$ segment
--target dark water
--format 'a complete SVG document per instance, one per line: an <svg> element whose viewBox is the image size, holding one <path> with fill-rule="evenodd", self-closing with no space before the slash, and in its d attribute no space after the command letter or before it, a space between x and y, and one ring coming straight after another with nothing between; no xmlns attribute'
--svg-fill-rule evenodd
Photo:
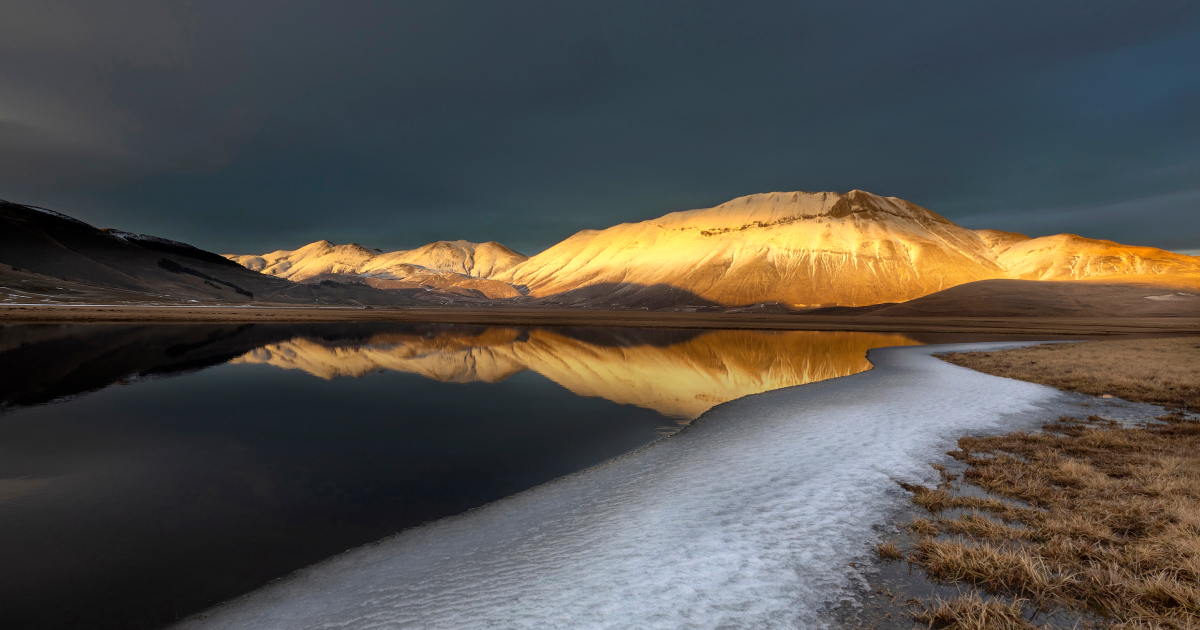
<svg viewBox="0 0 1200 630"><path fill-rule="evenodd" d="M0 328L0 615L6 628L157 628L329 556L436 518L454 514L599 463L650 442L721 402L754 392L862 371L869 347L919 343L905 336L864 333L806 333L492 328L437 325L344 324L291 326L148 325L8 326Z"/></svg>

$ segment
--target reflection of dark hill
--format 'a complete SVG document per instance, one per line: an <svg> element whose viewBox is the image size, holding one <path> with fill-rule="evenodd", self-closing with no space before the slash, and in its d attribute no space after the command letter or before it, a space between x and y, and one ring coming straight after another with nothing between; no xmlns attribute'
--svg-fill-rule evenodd
<svg viewBox="0 0 1200 630"><path fill-rule="evenodd" d="M368 338L387 324L373 325L326 324L322 325L89 325L67 326L36 325L9 327L0 331L0 373L7 375L0 382L0 408L31 405L101 389L115 383L145 377L177 374L223 363L259 346L303 335L326 340L359 340Z"/></svg>
<svg viewBox="0 0 1200 630"><path fill-rule="evenodd" d="M123 299L137 298L138 293L146 300L169 300L190 299L208 301L243 302L253 299L278 302L389 304L408 304L412 301L364 286L310 287L253 272L220 256L182 243L110 230L101 230L66 216L0 200L0 264L37 275L17 278L6 272L0 279L14 289L22 289L20 280L61 280L124 291Z"/></svg>
<svg viewBox="0 0 1200 630"><path fill-rule="evenodd" d="M11 327L0 333L0 373L7 375L0 383L0 407L32 405L103 388L114 383L143 377L186 372L222 363L257 345L281 338L253 325L151 325L147 326L91 325L87 326L33 326Z"/></svg>
<svg viewBox="0 0 1200 630"><path fill-rule="evenodd" d="M598 283L532 300L536 304L570 305L576 304L614 305L639 308L657 309L694 306L698 307L717 306L717 302L711 301L685 289L667 284L646 285L634 283Z"/></svg>
<svg viewBox="0 0 1200 630"><path fill-rule="evenodd" d="M421 338L471 339L482 336L490 327L447 324L400 324L374 322L370 323L201 325L31 325L0 328L0 384L0 408L33 405L101 389L113 384L148 377L174 375L223 363L264 345L294 339L298 337L329 345L365 344L385 333ZM690 340L702 331L564 328L556 332L599 346L612 347L650 346L664 347Z"/></svg>

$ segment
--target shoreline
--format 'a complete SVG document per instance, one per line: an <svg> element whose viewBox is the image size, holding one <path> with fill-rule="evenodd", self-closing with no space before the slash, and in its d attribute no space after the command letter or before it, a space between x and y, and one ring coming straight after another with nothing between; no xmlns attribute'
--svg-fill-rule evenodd
<svg viewBox="0 0 1200 630"><path fill-rule="evenodd" d="M533 308L374 308L270 305L224 306L180 305L143 306L58 304L54 305L0 305L0 324L81 323L265 323L406 322L522 326L597 326L642 328L792 330L918 333L963 333L1029 335L1200 335L1200 318L986 317L892 317L864 315L812 315L775 313L671 312Z"/></svg>
<svg viewBox="0 0 1200 630"><path fill-rule="evenodd" d="M709 621L703 625L777 625L787 618L802 627L819 623L826 605L845 594L878 536L874 527L906 500L894 480L928 481L926 462L965 431L999 432L1038 423L1065 399L1056 390L981 374L929 356L955 348L1014 347L1015 341L984 344L903 347L871 350L872 369L855 375L745 397L715 407L688 430L595 468L443 521L435 522L342 554L184 621L178 628L256 628L281 623L304 628L366 620L471 627L529 624L558 627L585 625L619 614L630 620ZM608 609L620 600L623 612Z"/></svg>
<svg viewBox="0 0 1200 630"><path fill-rule="evenodd" d="M1196 338L1129 341L1111 340L1072 344L1042 344L1004 350L942 354L941 360L978 372L1051 387L1084 401L1080 413L1063 415L1035 430L959 437L956 449L930 464L941 476L935 487L908 485L909 505L887 524L874 564L881 579L869 580L868 600L887 591L886 600L871 606L865 621L878 628L908 628L928 624L948 628L1013 628L1098 626L1192 628L1197 620L1196 518L1200 511L1200 493L1195 492L1200 460L1195 453L1200 427ZM848 614L860 626L864 615Z"/></svg>

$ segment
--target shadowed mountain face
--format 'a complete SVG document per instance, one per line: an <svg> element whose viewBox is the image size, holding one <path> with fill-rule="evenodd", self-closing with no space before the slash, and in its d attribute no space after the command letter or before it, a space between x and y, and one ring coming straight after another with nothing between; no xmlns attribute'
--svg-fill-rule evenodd
<svg viewBox="0 0 1200 630"><path fill-rule="evenodd" d="M25 286L44 286L49 289L85 294L96 287L110 289L110 293L95 293L95 299L137 301L242 303L252 301L292 303L388 304L406 304L412 301L364 286L338 284L334 286L305 286L253 272L223 257L185 244L156 237L113 230L102 230L62 214L43 209L0 201L0 285L20 293ZM64 287L60 280L72 284Z"/></svg>
<svg viewBox="0 0 1200 630"><path fill-rule="evenodd" d="M677 419L692 420L714 405L755 393L858 373L869 368L865 351L876 347L918 344L904 335L867 333L724 331L705 332L664 345L604 342L594 338L582 339L551 329L488 328L476 334L449 334L426 337L405 333L382 333L355 344L328 343L302 338L264 345L233 361L237 363L261 363L287 369L299 369L324 379L346 376L358 377L380 369L414 373L443 382L499 382L525 370L536 372L578 395L600 397L618 403L648 408Z"/></svg>

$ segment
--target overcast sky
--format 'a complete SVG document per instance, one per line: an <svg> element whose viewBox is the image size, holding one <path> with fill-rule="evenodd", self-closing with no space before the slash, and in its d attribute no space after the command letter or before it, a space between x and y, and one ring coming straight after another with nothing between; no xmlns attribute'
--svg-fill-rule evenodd
<svg viewBox="0 0 1200 630"><path fill-rule="evenodd" d="M916 202L971 228L992 227L1039 235L1064 232L1179 250L1200 248L1200 2L1007 1L767 2L517 2L221 2L0 0L0 198L53 208L92 223L181 240L222 253L259 253L325 239L388 249L408 248L439 239L497 240L530 255L579 230L635 221L759 192L861 189Z"/></svg>

